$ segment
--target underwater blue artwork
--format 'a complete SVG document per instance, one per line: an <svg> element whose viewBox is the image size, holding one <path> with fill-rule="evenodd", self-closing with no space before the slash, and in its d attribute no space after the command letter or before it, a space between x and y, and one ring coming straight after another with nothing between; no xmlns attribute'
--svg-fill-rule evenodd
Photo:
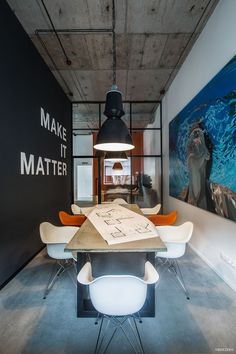
<svg viewBox="0 0 236 354"><path fill-rule="evenodd" d="M234 56L228 64L199 92L169 124L169 154L170 160L169 164L170 174L170 195L176 198L219 215L228 219L236 221L236 56Z"/></svg>

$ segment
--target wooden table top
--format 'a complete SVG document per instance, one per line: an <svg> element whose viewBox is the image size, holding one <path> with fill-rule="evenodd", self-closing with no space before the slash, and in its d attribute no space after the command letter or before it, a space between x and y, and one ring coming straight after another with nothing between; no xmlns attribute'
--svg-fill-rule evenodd
<svg viewBox="0 0 236 354"><path fill-rule="evenodd" d="M65 246L65 251L80 252L145 252L168 251L165 245L159 237L145 239L141 240L110 245L106 242L97 230L90 221L91 220L87 219L76 233L69 243ZM123 204L121 205L139 214L143 215L139 207L135 204Z"/></svg>

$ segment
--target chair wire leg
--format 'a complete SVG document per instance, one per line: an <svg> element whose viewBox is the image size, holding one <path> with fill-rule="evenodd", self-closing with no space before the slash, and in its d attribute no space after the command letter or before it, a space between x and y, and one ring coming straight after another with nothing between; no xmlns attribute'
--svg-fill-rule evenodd
<svg viewBox="0 0 236 354"><path fill-rule="evenodd" d="M98 337L97 338L95 350L95 354L98 353L98 348L99 350L98 345L100 337L103 324L104 318L104 316L102 316L101 323L99 329ZM99 313L98 312L98 316L97 318L99 317Z"/></svg>
<svg viewBox="0 0 236 354"><path fill-rule="evenodd" d="M106 335L106 332L110 322L111 321L115 327L112 332L107 343L105 349L101 351L104 354L106 353L115 335L115 334L119 328L123 333L132 348L136 354L137 354L141 351L142 354L145 354L142 343L140 335L138 330L137 325L133 316L130 316L133 318L134 322L134 328L130 322L128 317L118 318L112 316L108 317L109 316L102 316L102 318L96 343L95 352L95 354L99 353L102 347L103 342ZM133 333L134 337L138 343L139 347L139 351L137 351L134 345L126 332L123 327L123 326L126 321L127 319ZM105 329L103 329L103 325L104 317L106 317L108 320L107 324ZM99 315L99 313L97 318L98 320ZM98 321L96 320L95 324ZM103 336L102 334L103 331Z"/></svg>
<svg viewBox="0 0 236 354"><path fill-rule="evenodd" d="M104 352L103 350L103 354L105 354L112 340L113 339L116 332L118 328L118 326L116 324L116 320L112 317L111 317L116 326L112 333L108 342L106 346ZM109 325L110 320L110 318L108 323ZM105 335L104 333L103 340L105 336ZM106 328L107 330L108 326L108 324Z"/></svg>
<svg viewBox="0 0 236 354"><path fill-rule="evenodd" d="M96 319L94 324L97 325L98 323L99 317L100 319L100 313L98 312Z"/></svg>
<svg viewBox="0 0 236 354"><path fill-rule="evenodd" d="M118 321L120 322L120 323L119 327L122 331L127 340L131 346L133 348L134 352L138 354L138 352L136 350L134 345L128 336L126 332L122 326L123 324L126 320L127 318L128 320L128 321L130 325L132 331L136 339L137 339L135 334L134 331L134 330L130 322L129 322L129 318L127 316L123 322Z"/></svg>
<svg viewBox="0 0 236 354"><path fill-rule="evenodd" d="M76 280L77 274L76 269L76 265L74 261L75 260L65 260L64 265L60 262L62 261L58 261L59 265L63 268L62 269L59 275L67 271L68 274L72 281L75 286L77 286L77 278ZM75 272L75 276L74 276L70 273L71 267L73 271L74 274Z"/></svg>
<svg viewBox="0 0 236 354"><path fill-rule="evenodd" d="M77 278L77 272L75 271L76 267L73 259L72 261L70 260L66 260L63 267L64 267L64 269L62 273L59 273L61 274L67 271L68 274L72 281L75 286L77 286L77 281L76 276ZM70 273L71 267L72 269L73 274ZM59 263L61 264L60 261Z"/></svg>
<svg viewBox="0 0 236 354"><path fill-rule="evenodd" d="M74 259L73 264L73 265L76 276L77 278L77 263Z"/></svg>
<svg viewBox="0 0 236 354"><path fill-rule="evenodd" d="M143 354L145 354L143 346L140 335L136 322L134 317L133 316L133 320L137 334L138 340L139 345Z"/></svg>
<svg viewBox="0 0 236 354"><path fill-rule="evenodd" d="M187 289L184 281L183 276L178 263L176 259L175 258L174 263L176 270L176 276L180 284L183 289L186 296L187 300L191 300L190 299L189 293Z"/></svg>
<svg viewBox="0 0 236 354"><path fill-rule="evenodd" d="M102 318L101 324L99 329L99 333L98 336L95 350L95 354L98 354L102 346L104 339L106 335L106 332L109 326L110 321L110 317L103 315ZM115 328L106 347L104 351L102 352L104 353L106 352L117 329L118 328ZM105 329L103 331L103 335L101 339L100 339L101 335L102 331L103 321L105 317L108 319ZM100 344L99 341L99 339L100 340Z"/></svg>
<svg viewBox="0 0 236 354"><path fill-rule="evenodd" d="M66 266L61 262L63 261L57 260L57 263L60 267L60 273L59 271L58 276L62 274L66 271Z"/></svg>
<svg viewBox="0 0 236 354"><path fill-rule="evenodd" d="M44 293L43 299L47 299L46 298L53 286L57 279L57 275L58 276L64 271L64 267L60 264L61 263L55 262L53 266L53 268L47 285L46 289ZM55 265L56 265L59 264L59 267L57 271L53 277L53 275L55 267Z"/></svg>
<svg viewBox="0 0 236 354"><path fill-rule="evenodd" d="M138 317L139 323L142 323L143 322L141 316L140 317L140 312L138 312Z"/></svg>
<svg viewBox="0 0 236 354"><path fill-rule="evenodd" d="M127 318L120 320L114 316L104 316L108 318L108 323L106 327L106 331L107 330L109 323L112 322L115 327L111 335L110 336L109 340L103 352L101 353L105 354L107 351L109 346L112 341L113 337L114 339L115 334L119 328L121 329L129 342L130 342L129 338L128 338L126 333L124 331L122 327L123 323L127 320L125 319ZM98 353L99 349L101 348L102 342L105 336L105 334L104 334L100 343L97 353ZM132 343L130 343L132 347L133 347Z"/></svg>
<svg viewBox="0 0 236 354"><path fill-rule="evenodd" d="M71 274L69 269L67 269L67 272L72 281L76 288L77 284L77 282L75 277L73 275L75 274Z"/></svg>

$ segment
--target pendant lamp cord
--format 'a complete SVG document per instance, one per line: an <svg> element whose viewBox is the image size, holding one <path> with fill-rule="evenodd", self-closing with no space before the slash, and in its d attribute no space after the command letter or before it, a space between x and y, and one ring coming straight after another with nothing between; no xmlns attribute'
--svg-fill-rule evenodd
<svg viewBox="0 0 236 354"><path fill-rule="evenodd" d="M116 85L116 43L115 26L115 0L112 0L112 28L113 38L112 36L113 44L113 85Z"/></svg>

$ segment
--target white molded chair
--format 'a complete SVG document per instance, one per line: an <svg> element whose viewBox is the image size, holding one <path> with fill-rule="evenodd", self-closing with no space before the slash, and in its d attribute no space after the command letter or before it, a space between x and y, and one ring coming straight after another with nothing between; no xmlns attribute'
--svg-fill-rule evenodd
<svg viewBox="0 0 236 354"><path fill-rule="evenodd" d="M47 252L50 257L57 260L59 267L55 275L51 274L47 287L44 294L44 300L52 288L56 281L57 277L63 273L71 267L71 265L74 265L74 258L71 252L65 252L64 249L66 244L70 241L77 231L78 231L79 227L67 226L56 226L48 222L44 222L40 224L40 236L42 241L47 247Z"/></svg>
<svg viewBox="0 0 236 354"><path fill-rule="evenodd" d="M145 273L143 279L129 275L106 275L93 279L91 263L87 262L78 274L77 279L81 284L89 286L89 291L92 304L98 312L98 317L102 316L101 323L96 344L95 353L98 353L101 349L103 342L104 344L105 332L101 339L104 318L108 319L107 328L110 321L115 326L103 352L105 353L113 338L119 327L136 353L135 345L128 336L127 331L121 326L128 320L129 325L142 353L144 352L141 340L135 320L134 314L139 312L145 303L147 292L147 285L157 283L159 276L156 270L151 263L147 261L145 264ZM134 326L133 327L129 318L133 319Z"/></svg>
<svg viewBox="0 0 236 354"><path fill-rule="evenodd" d="M72 213L75 215L82 214L86 216L87 216L89 212L94 208L92 207L81 207L75 204L72 204L71 207Z"/></svg>
<svg viewBox="0 0 236 354"><path fill-rule="evenodd" d="M122 198L117 198L113 200L112 203L119 204L129 204L126 202L127 201Z"/></svg>
<svg viewBox="0 0 236 354"><path fill-rule="evenodd" d="M158 204L152 208L140 208L144 215L149 215L158 214L161 208L161 204Z"/></svg>
<svg viewBox="0 0 236 354"><path fill-rule="evenodd" d="M188 300L190 299L189 294L186 288L180 268L177 259L181 257L185 254L186 246L187 243L190 239L192 235L193 231L193 223L188 221L178 226L155 226L161 239L167 246L167 252L156 252L156 257L161 258L165 258L169 265L169 270L174 273L183 289Z"/></svg>

